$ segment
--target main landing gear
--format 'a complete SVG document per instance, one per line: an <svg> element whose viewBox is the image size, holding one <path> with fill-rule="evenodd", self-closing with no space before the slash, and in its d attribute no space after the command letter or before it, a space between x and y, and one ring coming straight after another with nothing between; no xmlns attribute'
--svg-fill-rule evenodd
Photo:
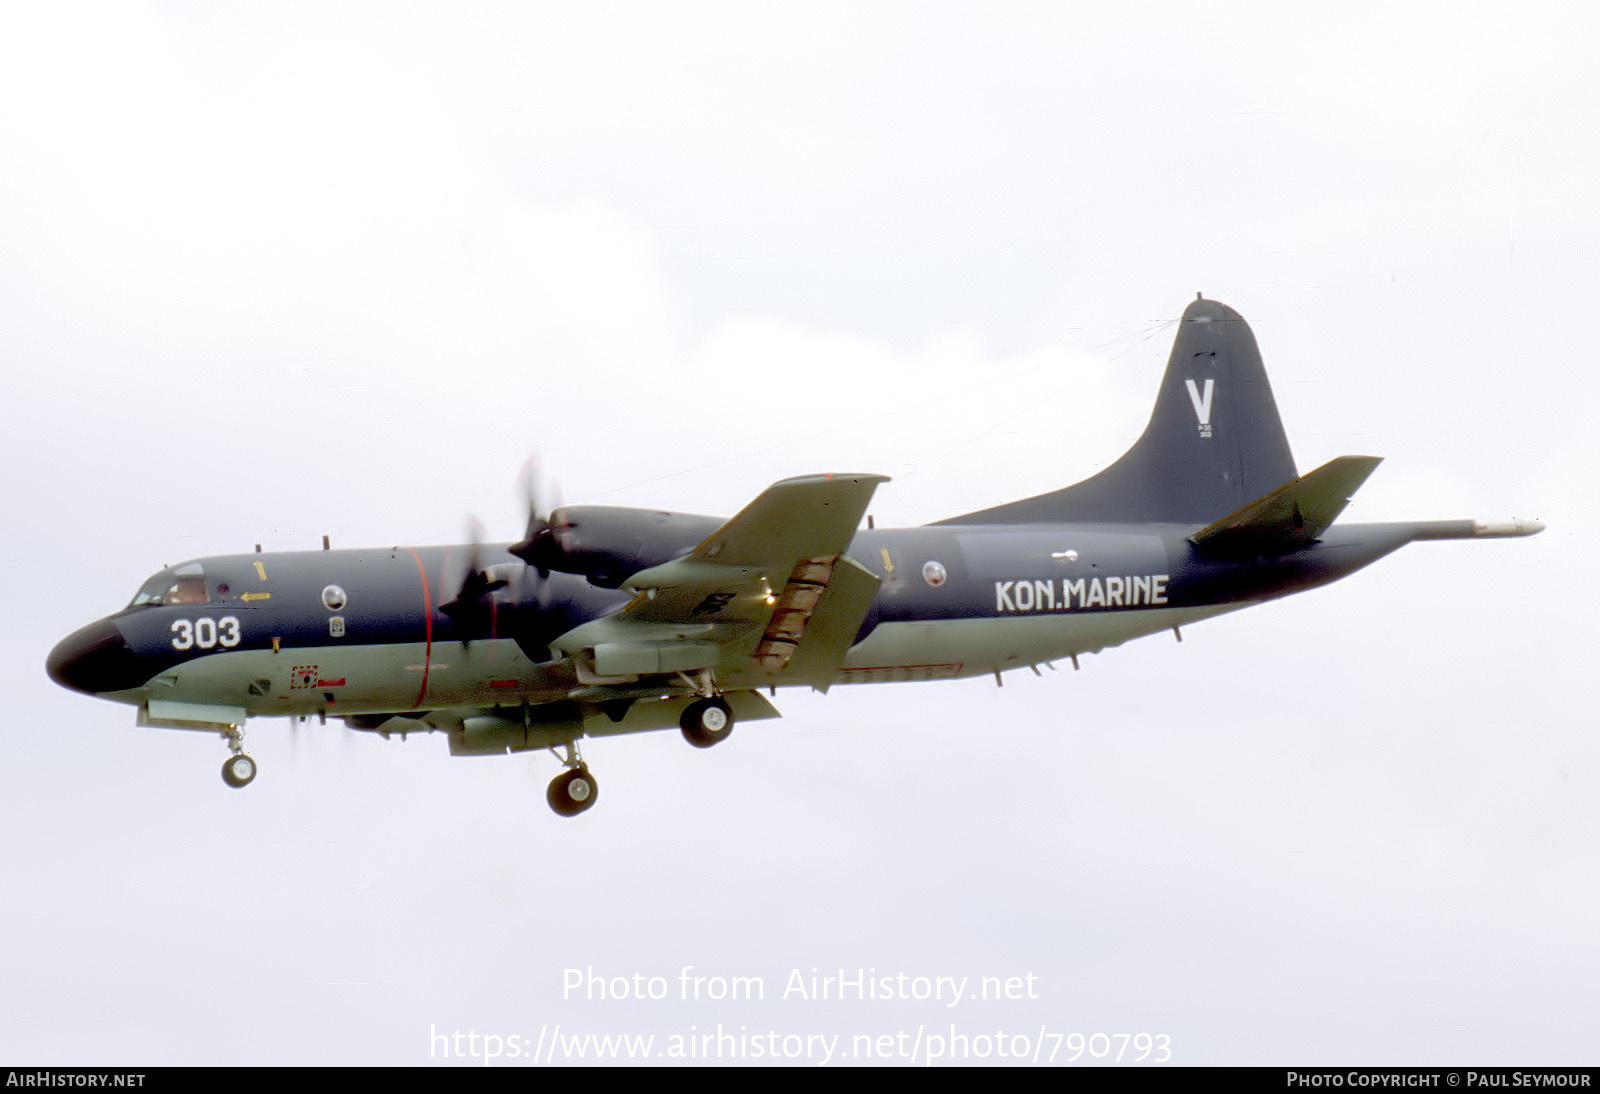
<svg viewBox="0 0 1600 1094"><path fill-rule="evenodd" d="M229 747L232 753L222 766L222 778L228 786L236 789L245 787L255 778L258 769L255 760L243 752L243 732L237 727L231 727L226 733Z"/></svg>
<svg viewBox="0 0 1600 1094"><path fill-rule="evenodd" d="M582 760L576 740L564 744L563 771L550 782L547 792L547 801L554 812L563 817L575 816L593 807L598 797L598 782ZM697 748L709 748L726 739L731 734L735 719L729 704L721 696L712 695L697 700L686 707L680 716L679 723L684 739Z"/></svg>
<svg viewBox="0 0 1600 1094"><path fill-rule="evenodd" d="M728 704L718 696L698 700L685 708L680 718L680 728L685 739L692 745L699 748L709 748L726 739L731 734L734 722L734 716Z"/></svg>
<svg viewBox="0 0 1600 1094"><path fill-rule="evenodd" d="M591 808L596 802L598 795L598 783L581 759L576 741L565 744L566 756L563 761L566 770L550 782L547 792L547 800L553 811L562 816L575 816Z"/></svg>

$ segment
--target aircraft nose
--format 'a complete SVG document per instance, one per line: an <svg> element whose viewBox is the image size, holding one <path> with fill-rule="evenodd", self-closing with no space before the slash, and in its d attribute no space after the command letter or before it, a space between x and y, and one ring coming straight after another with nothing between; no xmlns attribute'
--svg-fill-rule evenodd
<svg viewBox="0 0 1600 1094"><path fill-rule="evenodd" d="M50 677L62 686L92 695L136 687L143 683L145 675L116 625L110 619L103 619L76 631L56 645L47 659L46 668Z"/></svg>

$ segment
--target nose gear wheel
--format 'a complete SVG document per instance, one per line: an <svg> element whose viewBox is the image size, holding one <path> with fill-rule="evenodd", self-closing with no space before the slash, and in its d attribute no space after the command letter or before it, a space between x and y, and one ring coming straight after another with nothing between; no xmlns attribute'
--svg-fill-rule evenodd
<svg viewBox="0 0 1600 1094"><path fill-rule="evenodd" d="M256 776L258 769L256 762L243 751L243 732L238 726L232 726L225 733L231 754L221 767L222 778L229 787L239 789L248 785Z"/></svg>
<svg viewBox="0 0 1600 1094"><path fill-rule="evenodd" d="M222 766L222 778L228 786L238 789L248 785L256 776L257 766L253 758L241 752L229 757Z"/></svg>

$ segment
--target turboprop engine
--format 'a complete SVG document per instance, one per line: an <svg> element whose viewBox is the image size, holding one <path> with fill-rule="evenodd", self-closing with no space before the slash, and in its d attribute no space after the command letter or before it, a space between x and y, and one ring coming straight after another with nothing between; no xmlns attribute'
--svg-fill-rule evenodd
<svg viewBox="0 0 1600 1094"><path fill-rule="evenodd" d="M510 548L512 553L541 571L555 571L583 576L591 583L602 588L618 588L633 574L687 554L724 523L724 519L654 510L601 506L562 506L543 519L533 516L526 539Z"/></svg>

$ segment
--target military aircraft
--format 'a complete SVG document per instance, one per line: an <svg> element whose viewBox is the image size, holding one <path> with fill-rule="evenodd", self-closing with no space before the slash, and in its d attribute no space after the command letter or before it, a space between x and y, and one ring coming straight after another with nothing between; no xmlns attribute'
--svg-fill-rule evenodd
<svg viewBox="0 0 1600 1094"><path fill-rule="evenodd" d="M249 717L341 717L349 727L385 735L443 731L455 756L561 749L563 771L548 786L554 812L576 816L596 803L599 785L580 755L579 740L674 727L701 749L726 740L735 723L779 716L768 697L780 687L958 679L1080 656L1337 580L1414 541L1533 535L1544 526L1535 520L1334 524L1380 459L1348 455L1298 475L1253 334L1237 311L1199 296L1185 309L1149 424L1131 450L1096 475L1063 489L906 530L860 527L881 475L821 474L778 481L731 519L627 508L533 505L525 539L501 545L321 551L203 557L164 569L147 580L126 608L72 633L49 654L47 672L63 686L137 707L137 725L218 732L231 749L221 774L230 787L249 785L258 767L242 746Z"/></svg>

